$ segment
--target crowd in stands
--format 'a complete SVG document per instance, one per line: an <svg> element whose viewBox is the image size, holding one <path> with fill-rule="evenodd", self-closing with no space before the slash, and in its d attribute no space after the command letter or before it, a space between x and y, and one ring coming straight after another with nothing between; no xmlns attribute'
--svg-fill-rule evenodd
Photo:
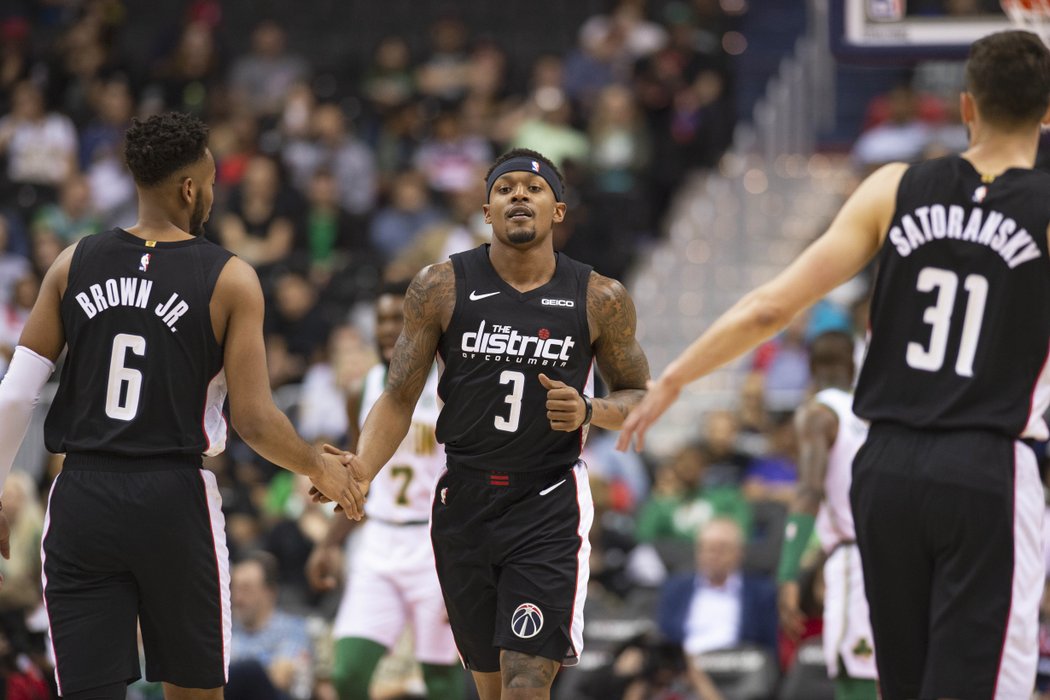
<svg viewBox="0 0 1050 700"><path fill-rule="evenodd" d="M340 444L347 434L346 389L375 363L369 302L382 280L398 280L485 240L483 175L492 159L510 147L531 147L551 157L567 176L568 218L556 231L556 247L613 277L624 278L636 254L657 239L675 189L689 171L715 166L730 143L734 123L732 62L719 41L743 2L618 0L582 23L567 46L522 66L491 36L477 35L454 13L414 30L420 39L377 35L370 59L353 69L358 79L341 90L316 77L309 50L292 50L282 24L262 17L254 27L224 27L219 0L186 1L178 29L145 64L131 63L119 51L121 35L132 31L122 0L28 2L0 12L0 370L3 374L42 277L61 250L84 236L136 221L136 188L122 162L122 136L131 120L169 109L196 113L209 124L217 171L216 198L206 234L256 267L267 297L266 340L271 386L307 440ZM792 412L808 391L807 341L823 329L863 332L850 315L865 290L854 290L818 309L756 353L735 405L706 414L682 446L666 459L613 451L614 435L593 429L586 450L596 507L587 618L588 651L579 669L561 675L553 693L561 698L769 697L794 658L794 647L778 636L774 584L779 538L795 478ZM313 547L323 537L331 511L309 501L306 481L269 465L234 438L223 456L208 459L222 490L232 560L233 667L227 698L331 698L329 629L338 596L311 591L303 570ZM45 614L41 606L39 545L46 495L62 459L24 456L4 489L4 511L12 525L12 558L0 561L0 683L10 700L52 697ZM966 136L952 120L950 100L929 100L909 83L871 107L870 124L854 151L859 168L959 147ZM756 656L766 675L755 695L732 695L716 653L734 649ZM420 697L418 670L396 652L383 666L374 686L376 697ZM231 56L225 40L234 31L250 32L250 50ZM138 700L161 698L159 686L139 681L128 690ZM806 610L819 611L817 581ZM819 618L808 629L819 636Z"/></svg>

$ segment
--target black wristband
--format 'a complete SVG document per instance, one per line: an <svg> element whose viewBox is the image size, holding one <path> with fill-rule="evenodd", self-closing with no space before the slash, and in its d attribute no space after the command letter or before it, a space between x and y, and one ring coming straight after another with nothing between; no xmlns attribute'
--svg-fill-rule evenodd
<svg viewBox="0 0 1050 700"><path fill-rule="evenodd" d="M585 406L585 415L579 427L587 426L591 422L593 411L593 407L591 398L584 394L580 394Z"/></svg>

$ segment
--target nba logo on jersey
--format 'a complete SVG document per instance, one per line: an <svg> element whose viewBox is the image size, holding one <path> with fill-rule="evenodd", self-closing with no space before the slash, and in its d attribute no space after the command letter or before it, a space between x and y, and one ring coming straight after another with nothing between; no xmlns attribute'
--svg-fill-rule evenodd
<svg viewBox="0 0 1050 700"><path fill-rule="evenodd" d="M983 202L987 194L987 187L984 185L980 185L974 192L972 196L972 201L975 203L979 203Z"/></svg>
<svg viewBox="0 0 1050 700"><path fill-rule="evenodd" d="M540 171L540 165L537 160L536 162L534 159L531 163L532 170L537 173L541 172Z"/></svg>
<svg viewBox="0 0 1050 700"><path fill-rule="evenodd" d="M151 258L151 254L147 253L143 254L140 260L139 271L146 272L150 263Z"/></svg>
<svg viewBox="0 0 1050 700"><path fill-rule="evenodd" d="M511 623L511 627L514 634L520 638L527 639L534 637L539 633L543 626L543 615L540 609L535 604L529 603L523 603L516 608L512 616Z"/></svg>
<svg viewBox="0 0 1050 700"><path fill-rule="evenodd" d="M440 491L440 500L443 505L446 504L448 489L447 487L443 487Z"/></svg>

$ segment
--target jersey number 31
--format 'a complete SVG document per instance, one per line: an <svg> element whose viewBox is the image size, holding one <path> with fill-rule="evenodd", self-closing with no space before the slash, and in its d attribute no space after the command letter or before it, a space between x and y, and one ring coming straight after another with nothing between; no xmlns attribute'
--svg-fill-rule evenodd
<svg viewBox="0 0 1050 700"><path fill-rule="evenodd" d="M921 292L938 291L933 305L926 308L922 320L931 327L928 348L917 342L908 342L906 357L907 364L914 369L932 372L938 372L944 363L949 335L951 319L955 307L959 278L955 273L941 268L927 267L920 271L917 280L917 289ZM973 377L973 365L981 330L989 286L986 278L977 274L969 274L962 284L967 294L966 306L954 372L963 377Z"/></svg>

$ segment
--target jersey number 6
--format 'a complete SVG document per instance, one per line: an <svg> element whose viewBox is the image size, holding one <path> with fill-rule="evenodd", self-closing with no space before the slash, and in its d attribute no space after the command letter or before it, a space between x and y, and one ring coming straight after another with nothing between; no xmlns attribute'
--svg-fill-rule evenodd
<svg viewBox="0 0 1050 700"><path fill-rule="evenodd" d="M138 409L142 382L142 372L125 366L126 352L129 350L137 356L144 356L146 348L146 340L142 336L127 334L117 334L113 341L107 387L105 413L111 418L128 422L136 417ZM126 383L126 393L123 391Z"/></svg>

